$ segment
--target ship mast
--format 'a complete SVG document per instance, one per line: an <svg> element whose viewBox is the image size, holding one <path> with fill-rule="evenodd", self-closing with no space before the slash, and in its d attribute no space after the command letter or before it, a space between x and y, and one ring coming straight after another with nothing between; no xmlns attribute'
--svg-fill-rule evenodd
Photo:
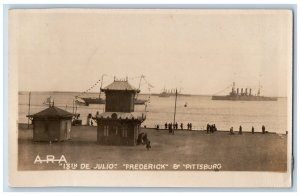
<svg viewBox="0 0 300 196"><path fill-rule="evenodd" d="M261 82L260 84L261 76L263 75L259 74L259 80L258 91L257 96L261 96L260 95Z"/></svg>
<svg viewBox="0 0 300 196"><path fill-rule="evenodd" d="M140 90L141 82L144 77L144 75L141 75L139 82L138 90ZM138 92L136 95L136 100L138 97Z"/></svg>
<svg viewBox="0 0 300 196"><path fill-rule="evenodd" d="M175 94L175 103L174 112L173 125L175 124L176 119L176 115L177 101L177 89L176 87ZM173 136L175 134L174 129L173 127L172 130Z"/></svg>
<svg viewBox="0 0 300 196"><path fill-rule="evenodd" d="M101 82L99 96L99 100L101 100L101 91L103 83L103 79L106 74L102 74L101 78Z"/></svg>
<svg viewBox="0 0 300 196"><path fill-rule="evenodd" d="M235 94L235 82L233 82L232 90L232 94Z"/></svg>

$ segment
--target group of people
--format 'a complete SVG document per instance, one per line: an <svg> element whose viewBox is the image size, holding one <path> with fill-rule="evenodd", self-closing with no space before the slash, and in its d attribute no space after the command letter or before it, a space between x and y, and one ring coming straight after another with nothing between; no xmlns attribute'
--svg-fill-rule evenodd
<svg viewBox="0 0 300 196"><path fill-rule="evenodd" d="M187 125L187 129L190 130L192 130L192 123L188 123Z"/></svg>
<svg viewBox="0 0 300 196"><path fill-rule="evenodd" d="M170 131L174 130L178 130L178 124L177 122L173 123L167 123L166 121L165 125L165 129L168 129ZM187 125L187 129L190 130L192 130L192 123L188 123ZM184 128L184 127L183 123L180 123L180 129L183 130ZM156 129L159 129L159 125L158 126L157 124Z"/></svg>
<svg viewBox="0 0 300 196"><path fill-rule="evenodd" d="M215 133L213 132L217 131L217 129L215 125L216 124L209 125L211 124L207 124L207 130L206 128L207 133Z"/></svg>
<svg viewBox="0 0 300 196"><path fill-rule="evenodd" d="M243 130L241 124L239 127L239 132L237 133L242 134L243 132ZM262 133L265 134L266 133L266 129L264 125L262 125ZM231 127L230 130L230 134L233 135L234 134L233 127ZM253 135L255 131L255 130L253 126L252 126L251 131Z"/></svg>
<svg viewBox="0 0 300 196"><path fill-rule="evenodd" d="M148 138L147 133L143 133L143 132L139 134L137 140L137 145L142 145L140 144L145 145L146 145L146 149L149 150L151 147L151 143L149 139Z"/></svg>

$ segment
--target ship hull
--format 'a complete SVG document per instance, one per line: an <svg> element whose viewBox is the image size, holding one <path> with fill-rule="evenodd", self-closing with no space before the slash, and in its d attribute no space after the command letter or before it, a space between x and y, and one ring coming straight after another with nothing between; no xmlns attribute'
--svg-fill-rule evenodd
<svg viewBox="0 0 300 196"><path fill-rule="evenodd" d="M88 106L90 104L105 104L105 100L104 99L94 98L80 98L83 99L86 105ZM144 105L147 101L148 100L135 99L134 101L135 105Z"/></svg>
<svg viewBox="0 0 300 196"><path fill-rule="evenodd" d="M135 99L134 102L135 105L144 105L147 101L148 100Z"/></svg>
<svg viewBox="0 0 300 196"><path fill-rule="evenodd" d="M88 106L90 104L105 104L105 100L97 98L80 98L84 100L86 105Z"/></svg>
<svg viewBox="0 0 300 196"><path fill-rule="evenodd" d="M212 96L212 100L217 100L234 101L277 101L277 98L275 97L256 96Z"/></svg>

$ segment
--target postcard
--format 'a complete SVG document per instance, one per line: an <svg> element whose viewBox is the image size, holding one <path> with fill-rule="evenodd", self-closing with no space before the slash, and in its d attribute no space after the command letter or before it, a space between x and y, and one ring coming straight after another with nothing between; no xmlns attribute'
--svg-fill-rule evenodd
<svg viewBox="0 0 300 196"><path fill-rule="evenodd" d="M292 169L292 115L293 11L285 9L101 9L10 9L9 14L9 183L12 187L80 186L107 187L290 187Z"/></svg>

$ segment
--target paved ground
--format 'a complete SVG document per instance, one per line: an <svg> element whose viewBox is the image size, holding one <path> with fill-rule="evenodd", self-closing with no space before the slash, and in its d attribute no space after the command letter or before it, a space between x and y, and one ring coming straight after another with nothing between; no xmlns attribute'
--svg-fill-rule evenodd
<svg viewBox="0 0 300 196"><path fill-rule="evenodd" d="M72 140L64 142L58 142L50 144L46 142L32 142L32 129L28 129L24 126L20 126L19 131L18 164L19 170L42 170L63 169L63 166L59 166L57 162L53 163L33 164L38 154L41 159L45 159L47 155L54 155L56 159L60 159L63 154L68 162L77 164L77 170L81 163L88 163L92 167L103 164L102 167L108 164L117 164L117 169L124 169L124 164L140 164L144 163L159 164L168 164L167 169L172 169L172 164L180 164L180 169L185 170L184 164L198 164L197 169L195 166L194 170L198 170L206 164L210 166L214 164L221 164L221 171L273 171L284 172L287 168L287 139L286 135L279 135L272 133L265 134L257 133L253 134L247 133L231 135L227 132L216 132L212 134L207 134L202 131L176 131L174 135L170 134L165 130L143 129L147 134L151 142L152 147L148 152L144 145L134 146L103 146L96 144L96 127L78 126L72 128Z"/></svg>

